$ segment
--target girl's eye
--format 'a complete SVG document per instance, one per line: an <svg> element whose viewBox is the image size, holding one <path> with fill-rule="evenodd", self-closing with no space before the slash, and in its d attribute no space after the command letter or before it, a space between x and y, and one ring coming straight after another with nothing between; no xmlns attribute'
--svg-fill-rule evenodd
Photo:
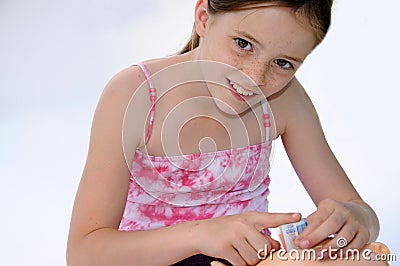
<svg viewBox="0 0 400 266"><path fill-rule="evenodd" d="M292 64L288 61L284 59L277 59L273 61L275 62L273 63L275 63L280 67L286 70L287 69L294 68Z"/></svg>
<svg viewBox="0 0 400 266"><path fill-rule="evenodd" d="M245 40L240 38L236 38L235 41L238 46L242 49L248 51L252 50L252 44L249 42Z"/></svg>

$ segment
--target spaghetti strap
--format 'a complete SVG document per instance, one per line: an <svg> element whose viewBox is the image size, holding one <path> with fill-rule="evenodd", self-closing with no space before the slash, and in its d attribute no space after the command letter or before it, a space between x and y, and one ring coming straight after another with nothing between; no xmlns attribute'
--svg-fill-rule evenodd
<svg viewBox="0 0 400 266"><path fill-rule="evenodd" d="M157 97L156 88L154 87L150 77L151 77L150 71L148 69L146 65L142 62L141 62L137 64L142 70L146 78L146 80L149 86L150 99L151 103L151 107L149 119L148 129L146 137L145 144L147 144L149 140L151 135L154 122L155 105Z"/></svg>
<svg viewBox="0 0 400 266"><path fill-rule="evenodd" d="M270 128L271 124L270 119L270 115L268 109L268 103L266 99L262 101L263 115L264 121L264 125L266 132L265 131L266 137L266 141L270 140Z"/></svg>

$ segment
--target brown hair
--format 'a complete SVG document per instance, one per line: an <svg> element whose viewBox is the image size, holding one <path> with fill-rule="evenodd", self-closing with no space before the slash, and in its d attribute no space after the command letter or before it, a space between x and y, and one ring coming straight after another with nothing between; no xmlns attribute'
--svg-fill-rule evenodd
<svg viewBox="0 0 400 266"><path fill-rule="evenodd" d="M291 8L296 13L302 14L307 20L314 31L317 38L318 42L322 41L327 33L331 23L331 12L333 0L208 0L208 10L210 14L213 14L239 10L247 6L265 3L272 3L277 5ZM196 31L195 26L193 26L192 35L190 40L186 44L179 54L183 54L192 50L199 46L200 38Z"/></svg>

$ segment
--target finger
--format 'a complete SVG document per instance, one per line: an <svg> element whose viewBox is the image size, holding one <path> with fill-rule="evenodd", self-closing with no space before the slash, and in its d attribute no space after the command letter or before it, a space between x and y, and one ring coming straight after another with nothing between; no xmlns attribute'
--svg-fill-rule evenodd
<svg viewBox="0 0 400 266"><path fill-rule="evenodd" d="M274 228L279 226L283 224L296 222L300 220L301 218L301 214L297 213L266 213L250 212L249 214L249 218L251 222L257 226L257 225L263 228Z"/></svg>
<svg viewBox="0 0 400 266"><path fill-rule="evenodd" d="M330 199L326 199L321 201L318 205L317 210L307 218L307 221L308 225L304 231L300 234L298 238L299 240L305 238L306 238L306 236L312 232L322 224L335 212L338 207L338 203L336 200Z"/></svg>
<svg viewBox="0 0 400 266"><path fill-rule="evenodd" d="M357 233L357 230L351 226L349 225L344 225L342 228L331 241L331 244L332 248L339 249L346 247L348 244L349 243L353 240Z"/></svg>
<svg viewBox="0 0 400 266"><path fill-rule="evenodd" d="M255 248L247 241L237 241L239 242L233 244L234 247L238 252L242 258L246 263L246 265L254 265L259 262L259 259L257 255L258 254Z"/></svg>
<svg viewBox="0 0 400 266"><path fill-rule="evenodd" d="M348 240L344 237L340 237L340 232L336 237L330 240L323 244L321 250L328 250L337 251L333 253L329 255L329 256L334 255L337 257L342 257L347 255L351 256L354 255L352 251L353 250L359 249L365 245L367 241L367 237L365 235L361 234L357 234L349 240ZM325 259L328 257L328 252L323 255ZM346 252L349 250L349 253Z"/></svg>
<svg viewBox="0 0 400 266"><path fill-rule="evenodd" d="M322 214L315 212L308 216L306 220L307 224L306 228L296 237L294 243L295 241L296 246L300 247L301 246L306 246L308 243L306 237L316 228L321 225L326 218L324 219L322 219ZM328 214L327 218L329 216ZM303 244L302 242L303 240Z"/></svg>
<svg viewBox="0 0 400 266"><path fill-rule="evenodd" d="M270 239L272 239L270 237L261 233L256 230L250 230L246 235L246 239L249 244L253 247L255 252L257 252L261 249L265 249L265 251L269 250L271 248L271 244L269 240Z"/></svg>
<svg viewBox="0 0 400 266"><path fill-rule="evenodd" d="M317 255L319 259L325 259L329 257L332 259L334 259L333 255L334 256L338 256L336 254L340 249L336 243L338 242L336 241L342 241L341 243L343 243L343 240L342 238L330 238L326 240L324 240L322 245L318 249L320 253L318 254Z"/></svg>
<svg viewBox="0 0 400 266"><path fill-rule="evenodd" d="M302 239L299 246L304 249L307 248L314 246L326 239L329 235L333 234L339 231L345 223L345 219L338 213L334 212L321 224L317 227L314 227L313 231L311 232Z"/></svg>
<svg viewBox="0 0 400 266"><path fill-rule="evenodd" d="M353 229L352 230L350 225L345 225L336 235L335 233L335 237L329 238L323 241L323 243L321 249L334 249L339 250L347 246L354 238L357 233L357 231Z"/></svg>
<svg viewBox="0 0 400 266"><path fill-rule="evenodd" d="M277 250L281 249L280 248L280 243L269 236L261 233L256 230L253 231L249 231L246 237L247 242L253 247L254 251L257 256L258 261L254 262L258 262L260 258L270 253L272 249ZM248 258L246 261L249 262Z"/></svg>
<svg viewBox="0 0 400 266"><path fill-rule="evenodd" d="M323 224L334 211L334 209L320 208L319 209L307 217L307 226L300 234L296 239L295 241L296 245L300 246L300 241L305 240L309 234L319 227L322 223Z"/></svg>
<svg viewBox="0 0 400 266"><path fill-rule="evenodd" d="M280 242L276 240L269 236L265 236L271 245L271 249L274 249L276 251L280 249L281 247Z"/></svg>
<svg viewBox="0 0 400 266"><path fill-rule="evenodd" d="M362 249L367 243L369 239L369 237L365 234L361 232L360 232L356 234L352 240L343 247L344 253L345 255L347 250Z"/></svg>

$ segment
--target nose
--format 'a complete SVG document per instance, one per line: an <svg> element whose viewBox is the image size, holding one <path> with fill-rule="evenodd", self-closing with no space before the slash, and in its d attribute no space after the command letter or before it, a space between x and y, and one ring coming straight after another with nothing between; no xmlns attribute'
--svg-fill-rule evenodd
<svg viewBox="0 0 400 266"><path fill-rule="evenodd" d="M244 63L240 69L244 74L246 74L251 80L252 81L248 81L248 85L253 87L256 86L261 86L265 85L266 69L265 65L263 62L257 61L252 61L245 64Z"/></svg>

